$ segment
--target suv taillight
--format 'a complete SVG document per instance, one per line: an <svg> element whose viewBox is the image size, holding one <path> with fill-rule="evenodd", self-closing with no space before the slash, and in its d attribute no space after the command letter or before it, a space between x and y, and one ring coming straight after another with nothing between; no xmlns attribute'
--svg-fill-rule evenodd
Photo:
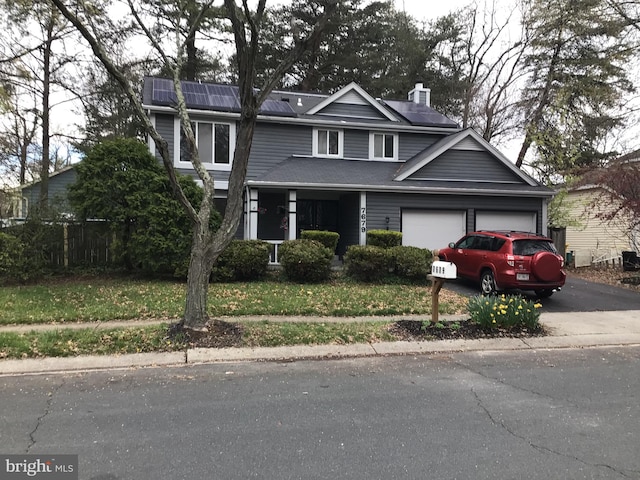
<svg viewBox="0 0 640 480"><path fill-rule="evenodd" d="M506 256L507 264L512 267L516 266L515 265L515 258L513 255L507 254Z"/></svg>

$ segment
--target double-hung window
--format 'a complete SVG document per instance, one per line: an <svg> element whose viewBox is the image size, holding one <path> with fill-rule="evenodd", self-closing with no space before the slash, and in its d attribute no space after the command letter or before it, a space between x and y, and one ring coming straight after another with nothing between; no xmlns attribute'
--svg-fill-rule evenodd
<svg viewBox="0 0 640 480"><path fill-rule="evenodd" d="M313 152L315 156L336 157L343 157L343 147L344 135L342 130L316 128L318 129L314 129L313 146Z"/></svg>
<svg viewBox="0 0 640 480"><path fill-rule="evenodd" d="M235 129L233 124L198 121L194 121L191 125L194 133L200 159L204 166L209 169L230 169L231 166ZM189 166L191 157L184 132L180 127L180 149L179 166Z"/></svg>
<svg viewBox="0 0 640 480"><path fill-rule="evenodd" d="M396 134L371 132L370 135L370 158L378 160L398 160L398 135Z"/></svg>

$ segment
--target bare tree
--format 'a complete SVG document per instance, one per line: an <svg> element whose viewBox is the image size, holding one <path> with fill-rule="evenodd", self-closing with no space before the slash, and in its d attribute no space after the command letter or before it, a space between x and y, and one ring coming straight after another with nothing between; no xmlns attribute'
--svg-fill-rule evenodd
<svg viewBox="0 0 640 480"><path fill-rule="evenodd" d="M161 157L176 196L186 211L193 225L193 235L187 283L187 293L183 323L185 328L195 330L206 330L209 319L207 312L207 299L209 279L215 261L233 238L242 217L244 185L255 125L260 106L292 65L302 56L321 34L340 0L327 0L320 2L325 12L316 21L310 34L304 38L296 37L287 55L257 89L255 84L257 75L255 68L260 36L260 27L265 11L266 0L259 0L254 11L249 8L247 0L242 0L240 7L233 0L224 0L224 7L231 26L235 43L241 113L238 123L233 166L230 174L226 208L220 228L216 231L211 231L210 224L215 190L213 178L200 161L196 143L180 82L183 66L184 53L189 36L181 34L184 30L176 27L174 51L172 56L161 43L151 27L147 26L132 0L128 0L131 15L163 61L166 70L172 73L177 100L176 108L191 156L193 167L203 184L203 200L198 208L191 204L177 180L167 141L156 130L142 104L137 92L127 77L112 60L106 47L102 44L91 20L91 12L84 10L85 2L68 2L64 0L51 0L56 7L75 27L90 45L94 54L126 93L145 129L156 145L156 150ZM198 15L205 16L211 10L213 1L201 3ZM191 24L197 27L201 22L192 17ZM176 18L176 26L185 20Z"/></svg>
<svg viewBox="0 0 640 480"><path fill-rule="evenodd" d="M12 61L10 70L5 72L5 81L9 87L7 91L17 109L10 112L15 118L11 132L15 135L21 129L23 141L35 142L36 134L24 135L35 129L35 125L16 127L15 121L19 123L34 116L26 114L37 112L37 118L32 119L41 129L39 168L38 176L40 181L40 208L48 207L48 184L49 172L56 164L52 159L52 151L51 140L54 135L51 123L51 112L55 105L52 102L52 95L58 87L64 88L64 78L66 67L77 62L76 54L67 52L65 43L73 31L49 1L20 0L16 1L3 0L0 4L9 23L6 27L10 33L11 43L5 46ZM23 154L28 146L22 144ZM21 173L20 181L25 182Z"/></svg>
<svg viewBox="0 0 640 480"><path fill-rule="evenodd" d="M430 27L438 43L429 63L433 66L439 66L438 70L453 87L448 96L453 97L456 107L453 111L443 110L458 120L463 128L474 128L488 141L503 139L517 129L517 87L525 73L523 57L527 44L524 30L513 27L520 24L519 2L506 5L498 0L483 0L439 19Z"/></svg>
<svg viewBox="0 0 640 480"><path fill-rule="evenodd" d="M507 93L522 72L522 59L525 43L519 38L512 42L511 37L512 33L509 27L513 22L519 21L516 17L517 10L512 8L504 18L499 17L499 9L494 0L484 3L483 10L477 6L467 10L468 20L468 32L465 41L462 62L466 73L464 82L462 122L463 128L476 127L487 141L507 129L505 116L508 116Z"/></svg>
<svg viewBox="0 0 640 480"><path fill-rule="evenodd" d="M24 109L18 103L15 97L11 96L9 100L11 108L4 118L2 125L3 133L0 137L0 165L11 177L8 181L13 183L17 182L21 185L34 178L34 173L39 176L39 172L33 172L36 154L34 150L36 137L39 126L39 113L34 109Z"/></svg>

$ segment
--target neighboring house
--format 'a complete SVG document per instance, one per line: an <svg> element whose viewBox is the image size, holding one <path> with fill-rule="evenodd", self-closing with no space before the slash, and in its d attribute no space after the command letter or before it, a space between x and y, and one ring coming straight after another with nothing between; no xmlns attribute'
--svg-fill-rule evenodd
<svg viewBox="0 0 640 480"><path fill-rule="evenodd" d="M49 174L49 188L48 197L49 205L55 208L60 214L70 214L71 210L67 198L67 186L75 182L77 175L72 164ZM20 197L15 203L12 221L23 221L33 209L34 206L38 205L40 196L40 181L36 181L20 187L21 192Z"/></svg>
<svg viewBox="0 0 640 480"><path fill-rule="evenodd" d="M634 239L630 231L631 219L621 215L612 220L605 220L599 217L608 207L603 206L601 199L606 194L603 186L595 185L583 185L569 190L565 201L570 211L569 217L578 225L566 227L566 251L570 252L576 267L581 267L602 263L621 264L623 251L637 251L634 243ZM635 241L640 241L639 236Z"/></svg>
<svg viewBox="0 0 640 480"><path fill-rule="evenodd" d="M430 90L417 83L406 101L374 99L354 82L332 95L283 91L274 91L262 106L255 130L246 179L244 222L238 233L239 238L267 240L277 245L285 240L299 238L301 230L318 229L338 232L341 236L336 254L342 255L349 245L365 244L367 230L386 229L403 232L403 244L432 249L441 248L470 231L482 229L504 229L547 233L547 203L554 194L518 168L472 129L460 129L457 124L429 107ZM185 81L182 86L196 135L201 159L214 176L218 206L224 206L235 141L236 123L239 118L238 87ZM195 175L182 141L180 124L174 108L176 99L171 80L148 77L144 84L143 103L157 129L169 143L175 168L182 173ZM149 148L156 153L152 141Z"/></svg>

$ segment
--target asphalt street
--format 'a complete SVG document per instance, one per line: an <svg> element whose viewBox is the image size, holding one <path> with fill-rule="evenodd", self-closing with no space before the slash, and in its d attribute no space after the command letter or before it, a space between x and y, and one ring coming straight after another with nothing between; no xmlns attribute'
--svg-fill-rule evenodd
<svg viewBox="0 0 640 480"><path fill-rule="evenodd" d="M640 478L638 447L640 408L640 346L545 351L480 352L308 362L215 364L198 366L6 377L0 378L0 443L4 453L64 453L80 455L80 478L93 480L148 479L319 479L338 478L361 479L422 478L445 479L613 479Z"/></svg>
<svg viewBox="0 0 640 480"><path fill-rule="evenodd" d="M555 293L550 297L542 301L542 312L575 312L608 311L640 310L640 293L634 290L586 281L575 277L568 277L565 285L561 291ZM468 296L479 294L478 285L462 280L455 281L447 281L446 288ZM525 296L533 298L533 292L523 292Z"/></svg>

